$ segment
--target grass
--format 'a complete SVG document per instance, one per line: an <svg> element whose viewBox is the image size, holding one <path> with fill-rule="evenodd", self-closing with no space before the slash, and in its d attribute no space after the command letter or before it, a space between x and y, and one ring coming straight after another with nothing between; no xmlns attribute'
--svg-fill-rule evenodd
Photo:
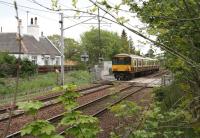
<svg viewBox="0 0 200 138"><path fill-rule="evenodd" d="M49 73L45 74L39 74L32 77L28 79L29 78L22 78L20 79L19 94L28 93L29 93L32 91L36 91L44 88L51 87L56 87L57 85L57 74L55 73ZM65 76L65 84L72 83L79 85L89 84L91 81L91 77L89 73L85 71L71 71L73 72L66 73ZM15 78L0 78L0 96L4 95L9 95L13 93L15 89ZM60 80L60 74L58 77L59 77Z"/></svg>

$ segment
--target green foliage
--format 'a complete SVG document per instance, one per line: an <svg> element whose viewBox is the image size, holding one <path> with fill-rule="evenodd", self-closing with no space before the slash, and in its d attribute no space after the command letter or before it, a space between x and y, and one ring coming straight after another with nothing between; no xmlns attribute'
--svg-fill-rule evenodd
<svg viewBox="0 0 200 138"><path fill-rule="evenodd" d="M75 8L76 6L76 5L78 1L79 0L72 0L72 4Z"/></svg>
<svg viewBox="0 0 200 138"><path fill-rule="evenodd" d="M20 89L19 93L21 94L32 91L33 90L37 90L51 86L52 87L56 87L57 85L57 77L56 73L48 73L46 74L39 74L31 77L27 80L26 78L21 78L20 80L20 84L19 89ZM91 76L87 71L83 71L79 70L80 71L72 71L65 74L65 83L73 83L77 85L83 85L91 83ZM15 79L13 78L0 78L0 94L5 94L3 95L11 94L15 89Z"/></svg>
<svg viewBox="0 0 200 138"><path fill-rule="evenodd" d="M56 132L55 127L48 122L49 121L41 120L36 120L36 121L29 123L31 124L25 125L25 127L21 130L21 134L22 136L29 135L30 135L41 138L64 138L63 136L57 135L54 133Z"/></svg>
<svg viewBox="0 0 200 138"><path fill-rule="evenodd" d="M114 113L116 117L132 117L137 114L140 110L140 109L139 105L138 107L136 103L128 101L122 101L122 102L114 106L110 107L111 112L112 112Z"/></svg>
<svg viewBox="0 0 200 138"><path fill-rule="evenodd" d="M184 111L180 109L178 109L171 111L166 112L162 111L160 107L160 103L156 103L156 104L151 105L151 109L146 112L145 115L145 120L141 127L135 131L133 131L132 135L137 138L146 137L158 138L163 137L163 138L168 137L172 138L183 137L196 137L197 135L189 124L190 124L189 120L188 119L188 115L187 111Z"/></svg>
<svg viewBox="0 0 200 138"><path fill-rule="evenodd" d="M57 135L56 136L56 131L55 127L48 122L49 121L43 120L34 120L34 121L28 124L27 124L22 128L21 132L21 136L29 135L36 136L42 138L63 138L63 136ZM31 101L29 102L22 102L17 104L18 108L23 110L27 113L34 116L34 119L36 119L36 114L39 109L43 106L43 105L44 104L38 101Z"/></svg>
<svg viewBox="0 0 200 138"><path fill-rule="evenodd" d="M145 23L149 24L148 29L150 33L157 36L157 42L163 43L163 44L172 49L192 60L198 64L200 60L200 56L199 33L196 29L200 26L200 20L193 20L194 17L200 17L199 10L199 3L195 0L182 0L178 1L170 0L165 1L149 0L149 1L141 3L142 6L135 2L130 3L126 3L132 10L137 12L139 18ZM191 90L194 96L195 94L200 92L199 83L200 85L199 76L200 76L199 71L197 71L199 67L191 67L191 65L187 64L181 59L176 57L176 58L172 55L166 52L164 53L165 57L165 63L166 67L174 73L176 78L180 79L187 83L191 86ZM136 4L138 6L132 6ZM192 20L186 20L190 18Z"/></svg>
<svg viewBox="0 0 200 138"><path fill-rule="evenodd" d="M138 118L138 116L140 112L141 107L140 107L135 103L131 101L123 101L118 104L111 107L110 106L110 110L113 114L114 112L115 117L118 117L120 120L118 126L113 130L115 131L110 133L111 138L114 138L123 137L123 136L128 130L132 130L133 127L134 129L135 124L135 120L134 122L133 118Z"/></svg>
<svg viewBox="0 0 200 138"><path fill-rule="evenodd" d="M81 55L82 53L83 55L84 47L81 46L78 42L73 39L69 38L65 38L64 42L65 44L65 58L68 59L78 61L80 62L81 58L80 59Z"/></svg>
<svg viewBox="0 0 200 138"><path fill-rule="evenodd" d="M39 101L31 101L27 102L23 102L17 103L18 108L23 110L29 114L32 115L36 115L37 111L43 106L43 103Z"/></svg>
<svg viewBox="0 0 200 138"><path fill-rule="evenodd" d="M111 138L120 138L120 136L119 136L113 132L111 132L110 135Z"/></svg>
<svg viewBox="0 0 200 138"><path fill-rule="evenodd" d="M16 58L13 56L8 55L8 53L0 53L0 77L2 77L13 76L16 72L16 67L15 62L16 64Z"/></svg>
<svg viewBox="0 0 200 138"><path fill-rule="evenodd" d="M64 118L62 119L60 124L69 127L66 131L67 134L74 136L77 138L93 138L99 133L100 129L98 126L98 119L94 117L86 115L82 115L81 112L76 111L72 111L74 112L66 113Z"/></svg>
<svg viewBox="0 0 200 138"><path fill-rule="evenodd" d="M76 98L79 97L79 93L75 92L76 85L70 84L66 89L66 90L65 94L60 97L60 99L62 102L66 110L65 114L60 123L60 125L62 125L68 127L65 132L69 135L76 136L74 137L81 138L91 138L95 137L100 130L100 129L98 126L98 119L94 117L86 115L82 115L82 113L78 111L75 111L74 108L77 107L78 103L76 102Z"/></svg>
<svg viewBox="0 0 200 138"><path fill-rule="evenodd" d="M100 55L103 55L104 59L107 60L111 60L112 56L116 54L121 53L123 52L128 53L128 50L124 48L122 40L118 34L114 32L104 31L106 30L101 30L101 34L100 41L99 40L98 31L99 30L94 28L89 31L82 34L81 39L81 46L85 48L89 55L89 62L90 64L94 64L98 63L98 59Z"/></svg>
<svg viewBox="0 0 200 138"><path fill-rule="evenodd" d="M62 88L67 90L66 91L60 98L59 98L63 104L65 108L66 112L65 111L64 116L60 121L59 125L66 126L67 128L65 132L68 135L74 136L78 138L92 138L96 136L100 130L98 123L99 123L97 118L90 116L86 115L82 115L82 113L78 111L75 111L74 108L77 107L78 103L76 101L77 97L79 97L79 93L75 92L76 88L76 85L72 84L70 84L66 86ZM24 126L24 127L21 131L21 136L30 135L37 137L44 138L64 138L63 136L56 134L56 130L55 126L54 126L47 121L43 120L36 120L32 122ZM19 108L23 109L24 110L30 114L34 114L35 115L37 110L42 107L42 103L41 103L37 101L35 102L26 102L20 103L18 104Z"/></svg>
<svg viewBox="0 0 200 138"><path fill-rule="evenodd" d="M64 38L64 43L65 49L64 54L66 59L68 60L72 60L79 61L79 63L81 59L80 56L83 53L84 49L78 42L71 38ZM59 49L60 49L60 36L58 35L51 35L53 36L48 36L48 37L55 46Z"/></svg>
<svg viewBox="0 0 200 138"><path fill-rule="evenodd" d="M155 89L154 94L155 92L155 99L163 104L161 105L163 110L168 110L173 107L173 108L181 106L181 103L186 100L188 99L192 99L192 95L189 93L190 89L189 91L189 86L187 84L176 81L174 82L170 85L165 87L162 87ZM184 105L185 106L186 102ZM188 102L187 103L188 105Z"/></svg>
<svg viewBox="0 0 200 138"><path fill-rule="evenodd" d="M3 77L16 76L17 64L16 66L17 60L14 56L11 56L7 53L0 53L0 77ZM21 67L20 74L20 76L26 77L27 76L31 76L35 74L36 72L36 70L37 66L32 63L32 62L27 59L22 59L20 63Z"/></svg>
<svg viewBox="0 0 200 138"><path fill-rule="evenodd" d="M59 98L63 104L66 110L70 112L70 111L74 109L78 104L76 101L76 98L80 96L81 95L77 92L75 92L76 85L72 84L68 85L67 84L66 92Z"/></svg>
<svg viewBox="0 0 200 138"><path fill-rule="evenodd" d="M33 76L36 72L37 65L33 64L32 62L27 59L23 59L21 65L20 75L24 77L28 77Z"/></svg>

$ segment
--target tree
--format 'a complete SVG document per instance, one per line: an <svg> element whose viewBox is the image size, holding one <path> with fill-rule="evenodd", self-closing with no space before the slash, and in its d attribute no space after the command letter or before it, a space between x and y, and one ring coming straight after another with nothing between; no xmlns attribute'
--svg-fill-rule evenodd
<svg viewBox="0 0 200 138"><path fill-rule="evenodd" d="M127 34L123 28L121 36L122 45L120 51L122 51L122 53L130 53L129 42L127 36Z"/></svg>
<svg viewBox="0 0 200 138"><path fill-rule="evenodd" d="M81 42L82 48L83 46L88 53L89 55L89 62L92 64L96 64L98 63L98 59L100 55L99 56L100 51L102 53L105 60L111 60L112 56L116 54L121 53L126 50L122 47L122 42L121 38L116 34L118 33L106 31L105 30L101 30L101 47L99 47L98 34L98 29L92 28L90 31L86 32L85 33L81 35Z"/></svg>
<svg viewBox="0 0 200 138"><path fill-rule="evenodd" d="M84 47L81 46L78 42L71 38L66 38L64 39L65 47L65 58L68 59L78 61L80 61L80 56L83 52L84 51Z"/></svg>
<svg viewBox="0 0 200 138"><path fill-rule="evenodd" d="M64 51L65 59L70 60L80 61L80 56L83 51L83 47L81 47L81 46L78 42L71 38L64 38L64 43L65 49ZM60 49L60 36L58 35L51 35L53 36L48 36L48 37L57 48Z"/></svg>
<svg viewBox="0 0 200 138"><path fill-rule="evenodd" d="M0 77L14 77L16 76L16 72L17 68L16 67L17 59L13 56L12 56L7 53L0 53ZM22 59L20 63L21 68L20 75L21 76L25 77L34 75L36 73L37 65L33 64L32 62L25 58L26 59Z"/></svg>
<svg viewBox="0 0 200 138"><path fill-rule="evenodd" d="M129 43L130 54L136 54L136 49L135 51L134 43L131 37L130 36Z"/></svg>

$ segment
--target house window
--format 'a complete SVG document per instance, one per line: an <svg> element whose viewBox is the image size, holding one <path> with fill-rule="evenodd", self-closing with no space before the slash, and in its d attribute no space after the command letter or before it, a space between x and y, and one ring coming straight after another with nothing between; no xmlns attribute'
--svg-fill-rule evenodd
<svg viewBox="0 0 200 138"><path fill-rule="evenodd" d="M44 60L45 64L45 65L49 65L49 57L45 57L45 62Z"/></svg>
<svg viewBox="0 0 200 138"><path fill-rule="evenodd" d="M31 60L33 64L37 64L37 56L33 56L32 55Z"/></svg>
<svg viewBox="0 0 200 138"><path fill-rule="evenodd" d="M60 58L58 57L56 57L56 65L60 65Z"/></svg>

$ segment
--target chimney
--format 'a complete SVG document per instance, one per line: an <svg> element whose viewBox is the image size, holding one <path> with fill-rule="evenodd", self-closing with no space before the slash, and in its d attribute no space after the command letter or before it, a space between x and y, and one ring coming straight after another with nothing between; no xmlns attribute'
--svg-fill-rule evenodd
<svg viewBox="0 0 200 138"><path fill-rule="evenodd" d="M31 18L31 25L33 25L33 18Z"/></svg>
<svg viewBox="0 0 200 138"><path fill-rule="evenodd" d="M37 17L33 18L31 18L31 24L27 26L27 34L30 35L34 36L37 41L39 41L39 36L40 38L39 33L39 27L37 21L38 23Z"/></svg>
<svg viewBox="0 0 200 138"><path fill-rule="evenodd" d="M37 25L37 17L35 17L35 25Z"/></svg>
<svg viewBox="0 0 200 138"><path fill-rule="evenodd" d="M2 32L2 25L1 27L1 34Z"/></svg>

